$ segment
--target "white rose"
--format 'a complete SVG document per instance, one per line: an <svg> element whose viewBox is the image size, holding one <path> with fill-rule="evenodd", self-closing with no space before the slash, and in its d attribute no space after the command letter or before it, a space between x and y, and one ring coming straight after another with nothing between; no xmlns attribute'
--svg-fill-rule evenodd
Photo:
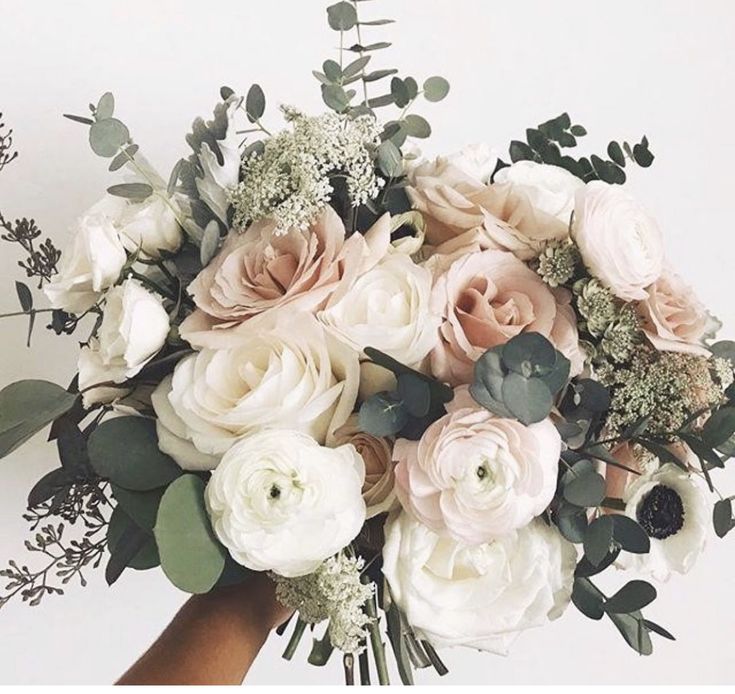
<svg viewBox="0 0 735 694"><path fill-rule="evenodd" d="M509 187L512 195L521 197L537 211L540 211L569 225L574 205L576 192L585 185L580 179L561 167L529 161L520 161L497 172L493 183Z"/></svg>
<svg viewBox="0 0 735 694"><path fill-rule="evenodd" d="M401 254L390 254L371 270L361 276L338 302L318 314L319 320L341 341L355 350L360 351L369 346L387 353L402 363L414 366L425 358L437 343L440 317L432 313L429 306L432 278L428 270L415 264L408 256Z"/></svg>
<svg viewBox="0 0 735 694"><path fill-rule="evenodd" d="M238 439L265 428L287 428L304 432L322 444L331 439L333 432L346 421L356 402L359 377L357 355L327 334L312 315L282 314L278 323L258 323L258 330L232 337L232 347L222 349L204 349L183 359L155 391L152 400L158 419L157 425L160 449L172 456L184 469L210 469L215 467L219 459Z"/></svg>
<svg viewBox="0 0 735 694"><path fill-rule="evenodd" d="M711 522L711 506L700 484L692 475L672 464L666 464L652 472L648 472L634 478L627 487L623 496L626 503L625 514L637 521L649 536L651 545L649 554L632 554L623 552L617 560L617 565L622 568L632 568L649 574L659 581L667 581L673 572L684 574L690 570L703 549Z"/></svg>
<svg viewBox="0 0 735 694"><path fill-rule="evenodd" d="M79 355L79 386L82 391L95 383L110 382L120 383L135 376L142 368L163 346L169 331L169 318L160 298L150 292L134 279L129 279L110 290L106 294L102 320L96 336L90 340L89 345L82 348ZM104 387L91 389L83 393L84 403L87 407L96 402L109 402L120 395L120 389Z"/></svg>
<svg viewBox="0 0 735 694"><path fill-rule="evenodd" d="M101 297L103 292L116 282L127 259L126 253L117 231L109 217L91 208L78 222L72 246L63 252L58 275L43 288L52 308L64 310L71 313L80 314L92 307Z"/></svg>
<svg viewBox="0 0 735 694"><path fill-rule="evenodd" d="M578 246L584 263L591 274L600 280L619 298L628 301L645 299L647 295L645 289L660 277L663 270L664 256L662 235L656 222L635 199L619 186L593 181L577 192L572 236Z"/></svg>
<svg viewBox="0 0 735 694"><path fill-rule="evenodd" d="M490 543L475 545L462 545L451 539L436 534L404 512L390 516L386 524L383 572L390 587L392 597L420 638L425 638L437 647L464 646L504 655L518 634L524 630L544 625L562 614L570 599L577 552L557 531L539 520Z"/></svg>
<svg viewBox="0 0 735 694"><path fill-rule="evenodd" d="M361 494L364 472L362 460L352 445L344 445L337 448L324 448L304 433L288 430L266 430L244 438L225 454L206 488L206 503L216 535L237 562L256 571L269 570L288 578L312 573L321 562L342 549L358 534L365 520L366 510Z"/></svg>
<svg viewBox="0 0 735 694"><path fill-rule="evenodd" d="M465 146L459 151L446 157L446 161L456 167L467 175L485 184L489 183L490 179L495 171L498 161L498 156L494 149L485 143L478 143Z"/></svg>

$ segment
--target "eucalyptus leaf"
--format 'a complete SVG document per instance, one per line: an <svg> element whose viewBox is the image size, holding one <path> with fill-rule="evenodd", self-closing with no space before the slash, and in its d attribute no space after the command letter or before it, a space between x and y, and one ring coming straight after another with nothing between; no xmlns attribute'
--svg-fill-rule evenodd
<svg viewBox="0 0 735 694"><path fill-rule="evenodd" d="M599 591L585 578L575 578L571 598L572 602L579 611L590 619L597 620L601 619L605 613L603 607L603 599Z"/></svg>
<svg viewBox="0 0 735 694"><path fill-rule="evenodd" d="M528 377L532 375L543 375L553 370L557 360L557 351L548 339L538 333L532 332L526 332L515 336L505 344L502 353L502 360L505 367L510 370Z"/></svg>
<svg viewBox="0 0 735 694"><path fill-rule="evenodd" d="M727 442L735 433L735 407L724 407L712 413L703 426L701 434L704 441L713 448L715 448Z"/></svg>
<svg viewBox="0 0 735 694"><path fill-rule="evenodd" d="M362 403L359 412L359 425L361 430L379 437L396 435L408 421L408 411L402 400L395 394L387 392L381 392L372 396Z"/></svg>
<svg viewBox="0 0 735 694"><path fill-rule="evenodd" d="M253 84L249 89L246 98L245 105L248 118L251 122L255 122L261 118L264 115L266 103L264 93L259 84Z"/></svg>
<svg viewBox="0 0 735 694"><path fill-rule="evenodd" d="M655 600L657 593L655 588L648 582L641 580L632 580L625 585L611 597L606 600L604 604L604 608L606 612L613 614L631 613L641 609Z"/></svg>
<svg viewBox="0 0 735 694"><path fill-rule="evenodd" d="M114 157L108 168L111 173L120 169L131 161L139 150L139 146L135 144L132 144L123 151Z"/></svg>
<svg viewBox="0 0 735 694"><path fill-rule="evenodd" d="M644 529L634 519L622 514L612 514L611 516L613 523L613 539L626 551L638 554L644 554L650 552L650 539Z"/></svg>
<svg viewBox="0 0 735 694"><path fill-rule="evenodd" d="M184 474L168 487L161 500L154 532L164 572L174 585L188 593L206 593L214 586L222 573L225 565L226 550L216 539L205 507L204 496L205 485L201 478L193 474Z"/></svg>
<svg viewBox="0 0 735 694"><path fill-rule="evenodd" d="M585 555L592 565L598 566L609 553L613 536L613 521L611 517L607 515L603 515L591 522L585 535L583 545Z"/></svg>
<svg viewBox="0 0 735 694"><path fill-rule="evenodd" d="M444 99L448 94L450 90L449 82L445 78L438 76L432 76L425 80L423 87L423 94L426 99L431 102L438 102Z"/></svg>
<svg viewBox="0 0 735 694"><path fill-rule="evenodd" d="M20 281L16 281L15 284L16 291L19 301L21 307L24 312L30 312L33 307L33 297L31 291L27 285Z"/></svg>
<svg viewBox="0 0 735 694"><path fill-rule="evenodd" d="M342 1L328 7L327 9L328 23L331 28L336 31L347 31L351 29L356 25L358 20L357 16L357 12L354 6L350 2Z"/></svg>
<svg viewBox="0 0 735 694"><path fill-rule="evenodd" d="M371 56L363 56L358 58L347 65L342 72L342 76L346 78L350 78L359 74L367 65L371 61Z"/></svg>
<svg viewBox="0 0 735 694"><path fill-rule="evenodd" d="M420 115L410 114L403 119L404 128L408 135L417 138L428 138L431 134L431 127L427 120Z"/></svg>
<svg viewBox="0 0 735 694"><path fill-rule="evenodd" d="M0 391L0 458L9 454L50 423L71 409L77 399L77 394L68 392L56 384L41 380L22 380L9 385Z"/></svg>
<svg viewBox="0 0 735 694"><path fill-rule="evenodd" d="M516 373L510 373L503 379L502 394L504 404L521 423L527 425L542 421L548 416L553 406L553 397L547 385L539 378L527 378Z"/></svg>
<svg viewBox="0 0 735 694"><path fill-rule="evenodd" d="M645 626L645 621L640 613L626 614L622 614L608 613L608 616L614 624L630 647L641 655L649 655L653 652L653 648L649 633Z"/></svg>
<svg viewBox="0 0 735 694"><path fill-rule="evenodd" d="M402 156L400 151L389 139L380 144L377 150L377 159L381 172L390 178L395 178L401 176L403 168Z"/></svg>
<svg viewBox="0 0 735 694"><path fill-rule="evenodd" d="M130 491L112 483L111 491L120 508L140 527L145 530L152 531L155 525L160 502L165 489L163 487L147 491Z"/></svg>
<svg viewBox="0 0 735 694"><path fill-rule="evenodd" d="M63 468L57 468L47 473L36 482L28 494L27 503L28 508L32 509L54 497L58 492L68 488L72 483L72 478L68 471Z"/></svg>
<svg viewBox="0 0 735 694"><path fill-rule="evenodd" d="M376 70L366 74L363 78L365 82L374 82L397 73L397 69L383 69L379 70ZM393 103L393 95L389 95L390 101L387 103ZM389 105L387 104L375 104L378 105Z"/></svg>
<svg viewBox="0 0 735 694"><path fill-rule="evenodd" d="M341 86L334 84L327 84L321 86L322 97L325 104L331 109L338 113L344 112L349 106L349 100L345 91Z"/></svg>
<svg viewBox="0 0 735 694"><path fill-rule="evenodd" d="M220 239L220 232L219 223L215 220L211 220L205 228L200 247L200 260L203 267L206 267L215 255L216 255Z"/></svg>
<svg viewBox="0 0 735 694"><path fill-rule="evenodd" d="M151 533L139 527L120 507L116 507L111 516L107 531L108 548L111 555L106 568L106 580L110 585L117 580L125 568L129 567L138 570L145 570L153 568L161 564L155 540Z"/></svg>
<svg viewBox="0 0 735 694"><path fill-rule="evenodd" d="M100 98L96 107L95 114L95 118L98 120L110 119L114 114L115 102L113 94L110 92L105 92Z"/></svg>
<svg viewBox="0 0 735 694"><path fill-rule="evenodd" d="M130 137L128 128L120 120L113 118L109 118L104 120L99 120L95 122L90 126L89 137L89 143L94 153L101 157L110 158L115 156L121 148L128 142Z"/></svg>
<svg viewBox="0 0 735 694"><path fill-rule="evenodd" d="M106 191L111 195L137 201L142 201L153 195L153 189L148 183L124 183L111 186Z"/></svg>
<svg viewBox="0 0 735 694"><path fill-rule="evenodd" d="M570 503L582 507L596 507L602 502L605 496L605 480L594 468L590 461L582 460L575 464L563 477L563 497Z"/></svg>
<svg viewBox="0 0 735 694"><path fill-rule="evenodd" d="M713 509L713 523L716 535L720 538L724 537L732 530L735 525L732 515L732 503L731 499L723 499L716 502Z"/></svg>
<svg viewBox="0 0 735 694"><path fill-rule="evenodd" d="M406 410L411 416L418 417L423 417L428 414L431 404L431 388L427 382L414 374L409 373L398 376L398 393L404 404Z"/></svg>
<svg viewBox="0 0 735 694"><path fill-rule="evenodd" d="M337 62L331 59L330 59L323 62L322 68L325 76L330 83L339 83L343 76L342 70Z"/></svg>

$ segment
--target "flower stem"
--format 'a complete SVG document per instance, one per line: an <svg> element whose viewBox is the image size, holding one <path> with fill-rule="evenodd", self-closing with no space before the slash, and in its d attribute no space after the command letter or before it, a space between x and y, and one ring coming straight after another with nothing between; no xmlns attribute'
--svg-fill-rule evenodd
<svg viewBox="0 0 735 694"><path fill-rule="evenodd" d="M365 647L359 654L358 658L360 677L360 685L370 685L371 683L369 667L369 659L367 650Z"/></svg>
<svg viewBox="0 0 735 694"><path fill-rule="evenodd" d="M297 620L293 633L282 656L285 660L291 660L295 652L306 629L307 623L299 617Z"/></svg>
<svg viewBox="0 0 735 694"><path fill-rule="evenodd" d="M345 676L345 684L352 687L355 683L354 662L354 655L351 653L345 653L343 657L343 664Z"/></svg>
<svg viewBox="0 0 735 694"><path fill-rule="evenodd" d="M32 309L29 311L20 311L0 314L0 318L12 317L19 316L27 316L31 314L38 313L42 313L51 312L55 309L46 308L48 309Z"/></svg>
<svg viewBox="0 0 735 694"><path fill-rule="evenodd" d="M365 609L368 616L371 620L368 627L369 631L371 644L375 660L376 668L380 685L386 685L390 684L385 653L385 646L381 638L379 627L379 621L376 608L375 595L366 602Z"/></svg>

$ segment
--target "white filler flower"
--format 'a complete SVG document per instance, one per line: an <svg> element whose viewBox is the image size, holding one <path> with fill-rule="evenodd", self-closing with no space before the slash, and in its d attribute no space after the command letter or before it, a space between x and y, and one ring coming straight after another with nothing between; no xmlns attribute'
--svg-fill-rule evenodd
<svg viewBox="0 0 735 694"><path fill-rule="evenodd" d="M706 537L711 521L711 508L700 484L684 470L672 464L665 464L654 472L639 476L630 483L624 495L626 503L625 514L637 521L647 533L651 541L650 553L637 555L623 552L616 563L622 568L632 568L649 573L657 581L666 581L674 573L685 573L689 571L704 548Z"/></svg>
<svg viewBox="0 0 735 694"><path fill-rule="evenodd" d="M206 502L216 535L237 562L256 571L269 570L286 577L301 576L315 571L322 561L344 548L359 532L365 520L366 510L361 491L364 478L364 465L355 448L350 444L331 449L323 447L307 435L293 430L266 430L244 438L227 452L214 472L206 490Z"/></svg>
<svg viewBox="0 0 735 694"><path fill-rule="evenodd" d="M577 552L557 531L538 520L493 542L479 545L463 545L447 537L438 535L404 512L390 516L386 525L383 572L388 582L392 596L420 637L427 639L437 647L462 646L504 654L519 633L525 629L541 626L561 615L570 600Z"/></svg>

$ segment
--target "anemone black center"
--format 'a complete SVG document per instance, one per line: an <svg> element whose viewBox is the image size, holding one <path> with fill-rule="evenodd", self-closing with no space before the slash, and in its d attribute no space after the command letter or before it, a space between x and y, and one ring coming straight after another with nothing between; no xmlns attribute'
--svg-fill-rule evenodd
<svg viewBox="0 0 735 694"><path fill-rule="evenodd" d="M275 484L273 484L270 489L270 490L269 494L272 499L277 499L279 498L281 494L281 490L279 486Z"/></svg>
<svg viewBox="0 0 735 694"><path fill-rule="evenodd" d="M638 522L649 536L656 539L664 539L675 534L684 526L684 509L681 497L675 490L664 485L656 485L639 503L636 514Z"/></svg>

